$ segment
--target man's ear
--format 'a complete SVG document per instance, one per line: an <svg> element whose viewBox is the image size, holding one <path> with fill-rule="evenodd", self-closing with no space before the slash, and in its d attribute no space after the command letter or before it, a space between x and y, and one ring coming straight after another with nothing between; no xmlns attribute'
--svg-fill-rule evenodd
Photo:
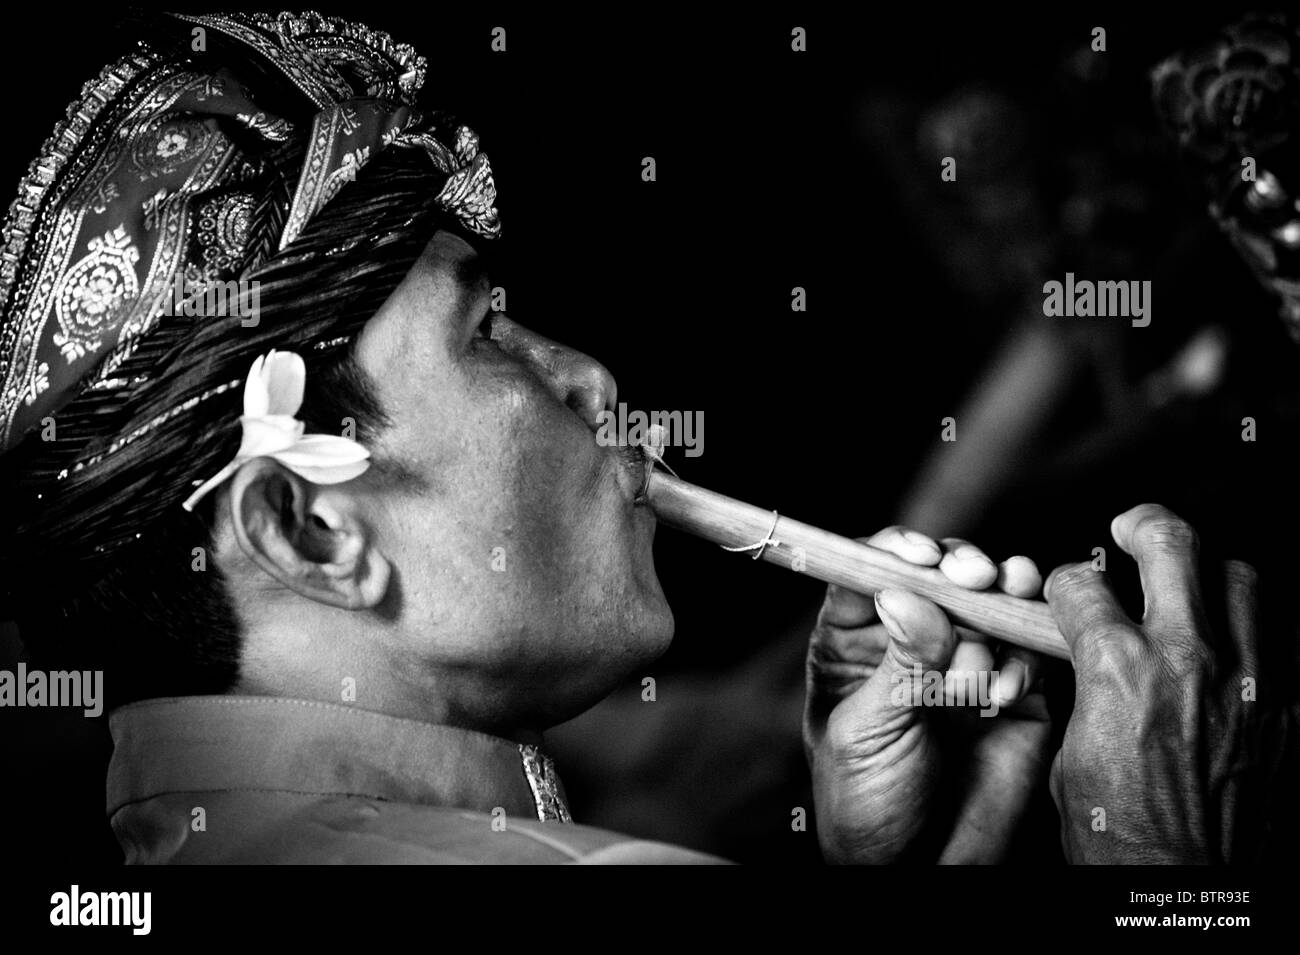
<svg viewBox="0 0 1300 955"><path fill-rule="evenodd" d="M313 484L272 458L260 456L241 465L231 479L229 498L232 527L240 548L255 564L286 587L303 596L325 604L346 609L366 609L379 605L387 593L391 572L389 560L377 549L372 529L361 519L355 490Z"/></svg>

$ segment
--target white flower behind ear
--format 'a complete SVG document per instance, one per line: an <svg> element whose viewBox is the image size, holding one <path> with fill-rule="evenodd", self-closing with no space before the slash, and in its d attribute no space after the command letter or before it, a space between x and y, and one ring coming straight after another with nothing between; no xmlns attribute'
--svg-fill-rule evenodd
<svg viewBox="0 0 1300 955"><path fill-rule="evenodd" d="M303 402L305 383L305 364L301 356L292 352L277 352L273 350L254 360L245 382L244 395L244 415L249 416L284 415L294 416Z"/></svg>
<svg viewBox="0 0 1300 955"><path fill-rule="evenodd" d="M236 457L219 472L196 489L182 505L188 512L208 493L235 472L244 462L260 457L272 457L290 470L315 484L333 484L348 481L365 472L369 466L369 452L357 442L341 436L320 434L304 435L305 425L295 417L303 401L305 385L305 363L298 353L272 351L254 360L244 383L244 413L239 419L243 428L242 442Z"/></svg>

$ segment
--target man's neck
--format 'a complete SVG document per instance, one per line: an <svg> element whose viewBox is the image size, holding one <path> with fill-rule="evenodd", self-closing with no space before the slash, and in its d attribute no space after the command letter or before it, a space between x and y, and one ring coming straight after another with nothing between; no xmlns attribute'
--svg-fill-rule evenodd
<svg viewBox="0 0 1300 955"><path fill-rule="evenodd" d="M525 745L542 745L543 732L539 729L472 718L458 707L448 705L445 697L432 690L411 692L409 687L396 685L391 681L343 676L335 688L318 679L285 680L282 672L275 681L260 679L254 674L243 674L227 695L301 699L345 705L386 715L480 732Z"/></svg>

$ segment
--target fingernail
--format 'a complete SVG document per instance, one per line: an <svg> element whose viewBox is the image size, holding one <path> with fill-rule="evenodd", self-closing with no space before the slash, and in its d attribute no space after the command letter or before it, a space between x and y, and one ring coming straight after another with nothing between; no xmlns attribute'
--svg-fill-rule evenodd
<svg viewBox="0 0 1300 955"><path fill-rule="evenodd" d="M937 546L933 540L925 535L909 529L903 529L902 534L905 541L915 546L925 547L929 549L937 550Z"/></svg>
<svg viewBox="0 0 1300 955"><path fill-rule="evenodd" d="M1025 674L1024 666L1018 661L1010 661L1003 670L998 673L993 690L993 695L1000 706L1011 704L1017 699L1020 694Z"/></svg>
<svg viewBox="0 0 1300 955"><path fill-rule="evenodd" d="M992 565L991 559L977 548L972 545L963 545L954 550L954 555L958 560L965 561L979 561Z"/></svg>
<svg viewBox="0 0 1300 955"><path fill-rule="evenodd" d="M891 625L891 629L897 630L901 631L896 615L887 608L886 604L888 600L887 591L878 591L875 595L874 599L877 612L883 621Z"/></svg>

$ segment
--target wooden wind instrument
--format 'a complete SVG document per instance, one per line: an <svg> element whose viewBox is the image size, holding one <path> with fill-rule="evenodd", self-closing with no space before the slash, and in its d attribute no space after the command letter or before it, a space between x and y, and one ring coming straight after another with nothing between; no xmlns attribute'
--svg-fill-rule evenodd
<svg viewBox="0 0 1300 955"><path fill-rule="evenodd" d="M648 504L662 523L728 548L745 549L769 562L868 595L887 589L907 590L930 599L943 608L953 622L1002 640L1068 661L1070 652L1045 602L1019 598L997 592L969 590L949 581L936 567L919 567L887 552L691 484L658 470L650 471L644 493Z"/></svg>

